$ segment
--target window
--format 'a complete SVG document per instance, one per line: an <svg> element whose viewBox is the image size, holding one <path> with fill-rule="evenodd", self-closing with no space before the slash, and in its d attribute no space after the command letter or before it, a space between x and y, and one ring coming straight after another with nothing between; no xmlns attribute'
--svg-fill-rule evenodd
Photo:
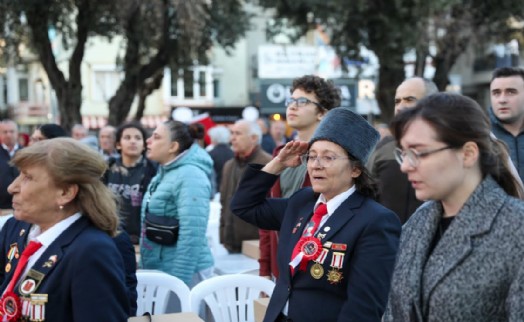
<svg viewBox="0 0 524 322"><path fill-rule="evenodd" d="M18 78L19 94L19 100L22 101L28 101L29 99L29 88L28 78L24 77L20 77Z"/></svg>
<svg viewBox="0 0 524 322"><path fill-rule="evenodd" d="M119 73L115 71L94 71L94 78L93 95L92 100L100 102L108 102L110 98L114 95L119 86L121 81Z"/></svg>
<svg viewBox="0 0 524 322"><path fill-rule="evenodd" d="M194 66L183 70L181 69L177 72L171 72L171 96L178 99L191 100L207 100L216 98L218 94L218 89L215 87L218 85L218 81L213 78L213 68L209 66Z"/></svg>

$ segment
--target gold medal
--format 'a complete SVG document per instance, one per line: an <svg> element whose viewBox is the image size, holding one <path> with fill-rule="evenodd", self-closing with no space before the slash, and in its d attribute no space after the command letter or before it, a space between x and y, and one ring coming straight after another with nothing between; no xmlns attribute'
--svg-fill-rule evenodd
<svg viewBox="0 0 524 322"><path fill-rule="evenodd" d="M311 276L315 279L320 279L324 274L324 270L321 264L320 264L316 262L311 268L310 271Z"/></svg>
<svg viewBox="0 0 524 322"><path fill-rule="evenodd" d="M11 268L11 264L12 263L8 262L5 267L5 271L6 273L10 272Z"/></svg>
<svg viewBox="0 0 524 322"><path fill-rule="evenodd" d="M333 269L328 272L327 277L328 282L329 282L332 284L336 284L340 283L343 278L342 272L339 271L335 269Z"/></svg>

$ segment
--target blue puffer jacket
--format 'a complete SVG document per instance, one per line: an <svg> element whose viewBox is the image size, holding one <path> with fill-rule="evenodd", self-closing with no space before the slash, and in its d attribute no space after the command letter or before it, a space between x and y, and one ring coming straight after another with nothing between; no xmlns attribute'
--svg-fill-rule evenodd
<svg viewBox="0 0 524 322"><path fill-rule="evenodd" d="M207 243L206 232L209 215L209 210L211 185L209 179L213 166L212 160L206 151L194 144L178 160L165 166L160 166L157 174L152 180L143 199L141 217L143 227L140 241L141 257L141 267L145 269L156 269L178 277L189 285L195 273L213 266L213 258ZM145 206L149 198L149 212L155 215L176 217L179 221L180 227L177 245L172 246L163 246L151 241L145 237L144 221L145 217Z"/></svg>

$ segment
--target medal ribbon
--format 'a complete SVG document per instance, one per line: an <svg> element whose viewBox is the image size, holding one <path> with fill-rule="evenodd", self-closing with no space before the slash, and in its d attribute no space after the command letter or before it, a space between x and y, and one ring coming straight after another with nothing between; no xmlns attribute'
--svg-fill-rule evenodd
<svg viewBox="0 0 524 322"><path fill-rule="evenodd" d="M4 294L0 300L0 316L4 316L8 318L8 321L16 321L21 312L20 301L17 295L13 291L15 286L29 259L42 245L39 241L30 241L29 243L22 253L19 261L14 272L12 277ZM13 304L18 305L18 308L15 308L14 312L10 312L6 311L6 303L3 302L8 298L15 301Z"/></svg>
<svg viewBox="0 0 524 322"><path fill-rule="evenodd" d="M320 253L322 246L319 239L314 237L306 237L302 236L296 244L291 257L290 266L291 274L294 275L296 266L297 267L300 263L299 270L305 270L309 261L316 258ZM320 203L317 207L315 211L311 220L313 222L313 226L310 232L312 236L318 228L320 223L323 216L327 214L327 205L324 203ZM304 252L310 249L312 250L316 246L316 250L312 253Z"/></svg>
<svg viewBox="0 0 524 322"><path fill-rule="evenodd" d="M333 252L333 254L332 259L330 267L341 269L343 265L343 261L344 259L345 253L339 252Z"/></svg>

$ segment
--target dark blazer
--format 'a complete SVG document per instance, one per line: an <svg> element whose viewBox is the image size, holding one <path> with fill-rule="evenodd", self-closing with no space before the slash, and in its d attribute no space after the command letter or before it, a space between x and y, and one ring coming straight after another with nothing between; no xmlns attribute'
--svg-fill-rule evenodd
<svg viewBox="0 0 524 322"><path fill-rule="evenodd" d="M216 177L216 184L217 190L220 189L222 176L222 170L226 162L234 157L234 153L231 148L226 144L222 143L216 145L212 150L208 152L213 160L213 164Z"/></svg>
<svg viewBox="0 0 524 322"><path fill-rule="evenodd" d="M83 322L104 321L113 322L127 321L129 309L129 304L126 292L124 271L122 257L118 251L113 240L106 234L93 226L86 217L81 217L67 229L48 247L29 272L35 270L44 275L32 294L48 294L48 300L45 306L45 321L66 321ZM31 225L12 218L5 224L0 234L0 293L5 290L15 270L18 259L13 257L9 264L7 255L11 247L17 247L19 254L23 252ZM20 289L17 285L15 292L20 295ZM19 285L23 283L26 277L21 277Z"/></svg>
<svg viewBox="0 0 524 322"><path fill-rule="evenodd" d="M136 274L137 266L137 262L136 258L135 249L127 232L121 230L117 236L113 238L116 246L123 259L125 275L125 281L127 290L127 294L129 301L130 309L129 316L136 316L137 306L137 285L138 283Z"/></svg>
<svg viewBox="0 0 524 322"><path fill-rule="evenodd" d="M12 195L7 192L7 188L16 178L20 174L17 168L9 165L10 160L11 158L8 151L3 148L0 143L0 209L12 209Z"/></svg>
<svg viewBox="0 0 524 322"><path fill-rule="evenodd" d="M310 273L313 262L309 263L305 272L299 270L292 278L288 267L293 249L301 236L303 229L309 221L318 195L309 187L300 190L288 199L265 199L266 194L278 177L264 172L252 166L247 169L231 204L232 211L241 218L264 229L280 230L280 238L278 248L278 261L280 273L264 321L274 322L289 299L288 317L296 322L349 321L380 321L385 308L395 258L401 229L400 222L395 214L377 203L357 192L353 193L330 217L319 231L325 235L322 239L323 247L330 249L323 264L324 274L320 279L314 279ZM338 283L329 282L327 273L334 271L330 265L335 252L344 254L341 270L343 279ZM344 245L347 249L341 250Z"/></svg>
<svg viewBox="0 0 524 322"><path fill-rule="evenodd" d="M395 212L403 225L408 219L422 203L416 197L415 192L411 184L408 180L406 174L401 172L400 167L394 156L394 151L396 147L396 141L392 136L388 136L378 143L367 164L370 171L377 180L379 191L379 196L377 201L385 207Z"/></svg>
<svg viewBox="0 0 524 322"><path fill-rule="evenodd" d="M401 321L406 322L424 321L441 322L485 322L524 321L524 202L508 196L504 191L489 175L470 196L431 253L428 254L443 212L441 202L429 201L422 205L404 226L399 253L393 276L392 285L384 321L389 322Z"/></svg>

